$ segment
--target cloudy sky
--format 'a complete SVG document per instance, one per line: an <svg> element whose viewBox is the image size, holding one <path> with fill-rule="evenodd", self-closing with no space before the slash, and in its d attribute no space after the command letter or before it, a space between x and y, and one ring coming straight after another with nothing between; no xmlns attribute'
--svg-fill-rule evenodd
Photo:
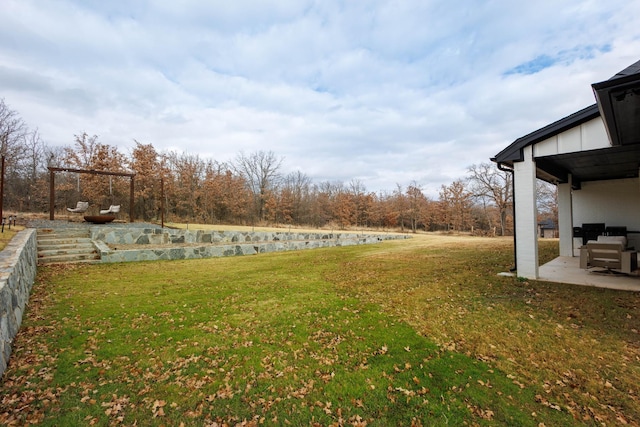
<svg viewBox="0 0 640 427"><path fill-rule="evenodd" d="M74 135L86 132L128 154L136 141L153 144L158 151L181 151L220 161L232 161L239 152L272 151L283 159L283 172L302 171L316 181L360 181L370 191L390 191L417 181L428 195L464 176L467 166L487 161L513 140L595 102L590 84L604 80L640 59L640 1L634 0L486 0L174 0L170 1L120 0L0 0L0 97L52 146L73 144Z"/></svg>

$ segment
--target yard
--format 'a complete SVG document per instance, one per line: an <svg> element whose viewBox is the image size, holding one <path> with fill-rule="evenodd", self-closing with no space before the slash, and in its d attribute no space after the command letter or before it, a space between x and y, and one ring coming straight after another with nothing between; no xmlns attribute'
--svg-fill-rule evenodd
<svg viewBox="0 0 640 427"><path fill-rule="evenodd" d="M26 316L1 386L0 423L7 425L219 425L607 425L640 423L639 294L529 281L495 276L512 264L512 240L421 235L409 240L374 245L202 260L40 268ZM542 260L552 259L557 251L557 241L541 242Z"/></svg>

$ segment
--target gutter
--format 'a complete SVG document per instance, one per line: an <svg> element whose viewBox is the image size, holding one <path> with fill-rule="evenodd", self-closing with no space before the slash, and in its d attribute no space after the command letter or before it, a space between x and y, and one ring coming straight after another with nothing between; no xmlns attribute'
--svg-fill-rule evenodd
<svg viewBox="0 0 640 427"><path fill-rule="evenodd" d="M511 173L512 177L512 199L513 221L513 227L514 225L513 233L514 255L514 265L510 268L510 272L517 272L517 256L516 233L516 211L515 188L515 176L513 168L505 167L502 162L497 162L497 166L499 170L506 172Z"/></svg>

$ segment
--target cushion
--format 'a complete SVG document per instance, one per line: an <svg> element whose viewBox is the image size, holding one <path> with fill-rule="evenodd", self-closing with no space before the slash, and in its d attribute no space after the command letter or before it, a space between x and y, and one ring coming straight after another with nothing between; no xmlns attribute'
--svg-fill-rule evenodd
<svg viewBox="0 0 640 427"><path fill-rule="evenodd" d="M626 248L627 240L625 236L607 236L599 235L597 238L597 242L600 243L618 243L622 245L622 246Z"/></svg>

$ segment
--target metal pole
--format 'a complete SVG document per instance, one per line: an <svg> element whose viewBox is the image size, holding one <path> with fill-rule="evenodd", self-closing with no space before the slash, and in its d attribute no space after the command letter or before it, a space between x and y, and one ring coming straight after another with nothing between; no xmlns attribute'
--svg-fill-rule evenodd
<svg viewBox="0 0 640 427"><path fill-rule="evenodd" d="M55 190L55 172L52 170L50 170L50 192L49 197L50 213L49 218L50 220L54 220L54 216Z"/></svg>
<svg viewBox="0 0 640 427"><path fill-rule="evenodd" d="M130 215L129 213L130 218L130 222L134 222L134 176L131 176L130 187Z"/></svg>
<svg viewBox="0 0 640 427"><path fill-rule="evenodd" d="M162 177L161 180L161 228L164 228L165 211L164 194L164 181Z"/></svg>
<svg viewBox="0 0 640 427"><path fill-rule="evenodd" d="M1 167L0 188L0 218L3 218L3 209L4 191L5 169L5 157L6 156L2 155L1 160Z"/></svg>

